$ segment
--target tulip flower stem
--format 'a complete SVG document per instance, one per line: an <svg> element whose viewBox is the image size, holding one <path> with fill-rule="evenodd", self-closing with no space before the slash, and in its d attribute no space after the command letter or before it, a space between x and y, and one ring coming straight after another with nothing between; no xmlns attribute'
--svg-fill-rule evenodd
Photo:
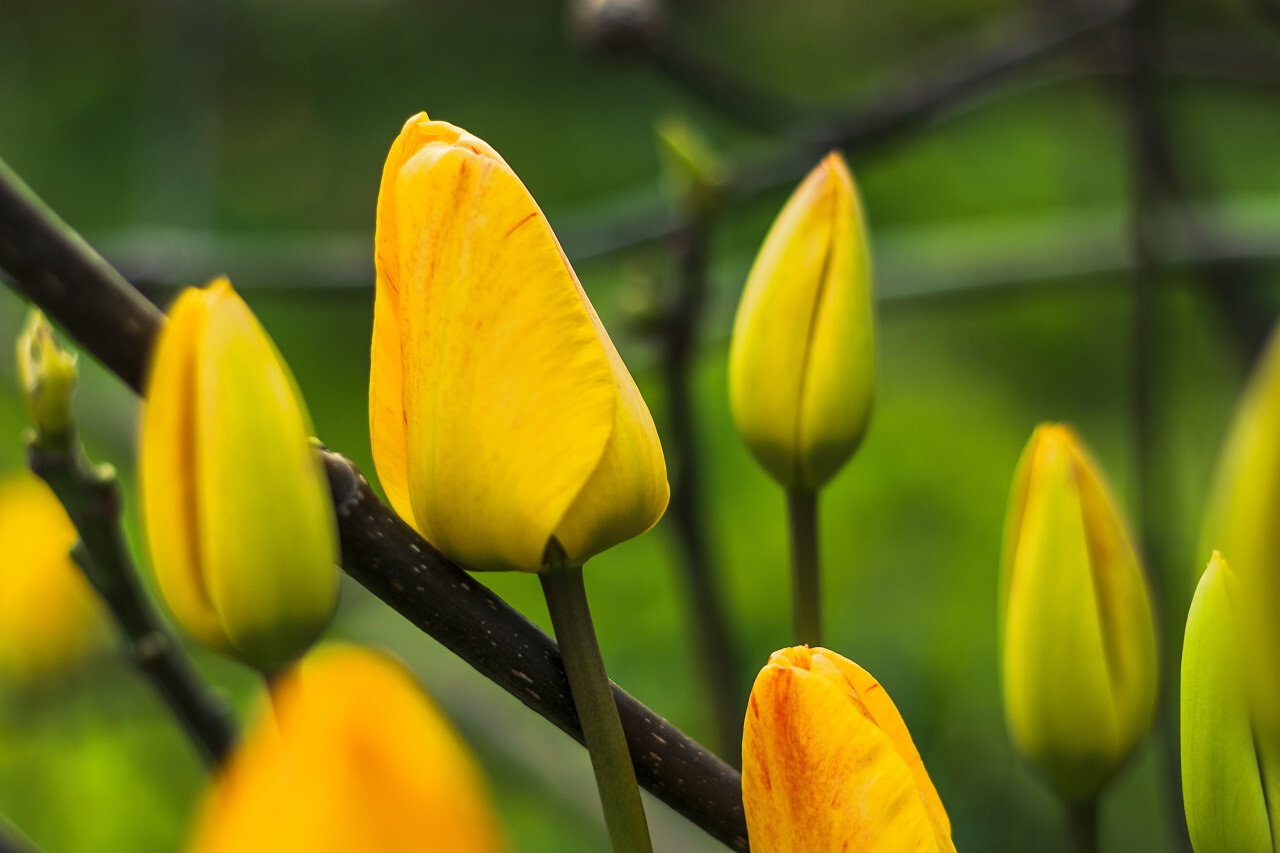
<svg viewBox="0 0 1280 853"><path fill-rule="evenodd" d="M234 725L226 707L217 699L182 652L180 644L165 628L142 589L120 522L122 499L116 474L107 466L93 466L87 459L71 431L52 437L36 433L28 443L29 468L47 483L66 509L81 539L72 555L113 615L131 662L154 686L206 759L219 765L229 753L235 741Z"/></svg>
<svg viewBox="0 0 1280 853"><path fill-rule="evenodd" d="M1099 849L1098 799L1094 797L1087 800L1067 804L1067 819L1066 828L1069 853L1096 853Z"/></svg>
<svg viewBox="0 0 1280 853"><path fill-rule="evenodd" d="M573 700L578 713L595 774L607 827L615 853L651 853L652 847L635 773L610 682L606 674L588 606L581 567L550 569L539 574L557 641L560 647Z"/></svg>
<svg viewBox="0 0 1280 853"><path fill-rule="evenodd" d="M794 628L797 642L814 647L822 646L820 586L817 529L817 491L801 488L787 489L787 500L791 550L791 568Z"/></svg>

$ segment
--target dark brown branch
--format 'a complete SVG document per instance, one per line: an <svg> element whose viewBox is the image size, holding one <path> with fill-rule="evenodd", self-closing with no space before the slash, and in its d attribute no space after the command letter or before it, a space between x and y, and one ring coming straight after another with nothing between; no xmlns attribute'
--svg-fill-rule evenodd
<svg viewBox="0 0 1280 853"><path fill-rule="evenodd" d="M439 554L372 494L362 475L345 459L330 453L326 457L338 513L344 570L407 618L575 739L582 740L557 647L553 640L471 576ZM23 185L9 169L0 167L0 264L21 281L20 291L78 340L88 351L135 390L141 389L144 366L163 318ZM747 850L739 774L629 695L614 688L640 784L732 849ZM113 311L104 317L99 306L109 306ZM113 335L117 322L122 333Z"/></svg>

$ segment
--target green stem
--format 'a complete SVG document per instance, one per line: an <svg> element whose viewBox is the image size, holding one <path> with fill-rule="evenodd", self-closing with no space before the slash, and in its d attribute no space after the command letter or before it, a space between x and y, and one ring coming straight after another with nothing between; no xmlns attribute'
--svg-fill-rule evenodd
<svg viewBox="0 0 1280 853"><path fill-rule="evenodd" d="M817 491L800 488L787 489L787 501L791 551L791 569L794 627L797 642L813 647L822 646L820 584L817 533Z"/></svg>
<svg viewBox="0 0 1280 853"><path fill-rule="evenodd" d="M609 679L606 675L588 606L581 567L548 569L539 575L564 664L573 700L576 707L595 774L607 827L615 853L651 853L652 847L634 770Z"/></svg>
<svg viewBox="0 0 1280 853"><path fill-rule="evenodd" d="M1099 849L1098 799L1094 797L1084 801L1067 803L1067 840L1069 853L1096 853Z"/></svg>

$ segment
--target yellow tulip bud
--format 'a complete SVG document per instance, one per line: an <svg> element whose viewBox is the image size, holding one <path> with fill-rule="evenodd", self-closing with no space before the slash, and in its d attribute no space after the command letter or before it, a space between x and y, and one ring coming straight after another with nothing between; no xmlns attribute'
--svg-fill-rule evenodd
<svg viewBox="0 0 1280 853"><path fill-rule="evenodd" d="M1239 582L1228 564L1216 551L1199 583L1187 620L1181 670L1181 743L1183 791L1188 830L1196 853L1271 853L1275 848L1272 825L1280 825L1280 804L1266 794L1280 784L1280 756L1274 736L1260 730L1250 706L1251 694L1247 685L1254 668L1241 607Z"/></svg>
<svg viewBox="0 0 1280 853"><path fill-rule="evenodd" d="M735 424L755 457L771 476L787 488L816 489L839 470L858 446L869 422L873 396L873 332L870 259L862 212L853 180L840 154L832 152L809 174L784 206L766 238L750 272L734 323L729 364L730 403Z"/></svg>
<svg viewBox="0 0 1280 853"><path fill-rule="evenodd" d="M742 787L750 845L753 853L808 853L812 851L860 850L878 853L954 851L949 819L898 710L880 684L860 666L829 650L800 646L775 652L754 683L744 724Z"/></svg>
<svg viewBox="0 0 1280 853"><path fill-rule="evenodd" d="M460 738L406 670L383 655L351 646L331 645L318 648L273 684L271 699L208 792L189 847L193 853L239 853L257 851L309 853L430 850L439 853L496 853L507 849L483 777Z"/></svg>
<svg viewBox="0 0 1280 853"><path fill-rule="evenodd" d="M107 639L106 623L95 593L69 554L78 537L75 528L52 491L34 475L23 473L0 479L0 681L10 685L34 686L72 670Z"/></svg>
<svg viewBox="0 0 1280 853"><path fill-rule="evenodd" d="M35 425L44 434L54 436L68 433L72 423L71 398L78 374L76 354L60 345L51 326L40 311L33 309L17 341L17 361L20 378Z"/></svg>
<svg viewBox="0 0 1280 853"><path fill-rule="evenodd" d="M1227 556L1255 604L1264 611L1258 618L1269 626L1261 640L1270 648L1269 654L1280 660L1280 562L1280 474L1280 330L1273 335L1236 409L1224 448L1219 457L1214 487L1206 515L1203 552L1217 549Z"/></svg>
<svg viewBox="0 0 1280 853"><path fill-rule="evenodd" d="M261 669L273 671L301 654L326 626L337 601L337 532L325 474L310 441L310 421L288 368L251 311L224 279L203 290L188 289L176 301L153 354L141 431L140 470L143 515L156 583L175 618L192 636L209 646Z"/></svg>
<svg viewBox="0 0 1280 853"><path fill-rule="evenodd" d="M1117 771L1150 727L1157 695L1157 650L1153 615L1141 566L1120 513L1096 466L1069 427L1047 423L1036 429L1018 464L1007 514L1000 586L1001 652L1006 719L1016 746L1062 796L1072 801L1091 798Z"/></svg>
<svg viewBox="0 0 1280 853"><path fill-rule="evenodd" d="M661 446L648 410L535 201L505 161L482 140L421 113L407 122L386 160L378 204L376 240L377 279L370 381L370 430L376 471L392 507L438 549L472 569L538 571L561 562L570 566L652 527L664 512L669 495Z"/></svg>

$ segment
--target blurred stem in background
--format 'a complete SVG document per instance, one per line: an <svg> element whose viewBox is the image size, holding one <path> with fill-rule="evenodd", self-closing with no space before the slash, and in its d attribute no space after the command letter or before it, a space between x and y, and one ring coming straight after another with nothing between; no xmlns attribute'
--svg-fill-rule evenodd
<svg viewBox="0 0 1280 853"><path fill-rule="evenodd" d="M1070 804L1068 808L1067 836L1069 853L1098 853L1099 847L1098 814L1098 799L1095 797L1084 801Z"/></svg>
<svg viewBox="0 0 1280 853"><path fill-rule="evenodd" d="M36 426L28 441L29 468L47 483L67 511L81 539L72 555L110 610L118 626L130 661L149 679L204 757L212 764L221 764L231 749L236 734L228 710L202 680L150 605L136 571L121 524L122 495L116 475L109 465L93 466L81 448L71 416L70 399L75 378L74 357L60 347L43 316L36 311L18 348Z"/></svg>
<svg viewBox="0 0 1280 853"><path fill-rule="evenodd" d="M608 831L614 853L653 853L643 805L618 711L604 666L586 598L582 567L553 566L539 574L556 638L563 656L566 674L590 755Z"/></svg>

